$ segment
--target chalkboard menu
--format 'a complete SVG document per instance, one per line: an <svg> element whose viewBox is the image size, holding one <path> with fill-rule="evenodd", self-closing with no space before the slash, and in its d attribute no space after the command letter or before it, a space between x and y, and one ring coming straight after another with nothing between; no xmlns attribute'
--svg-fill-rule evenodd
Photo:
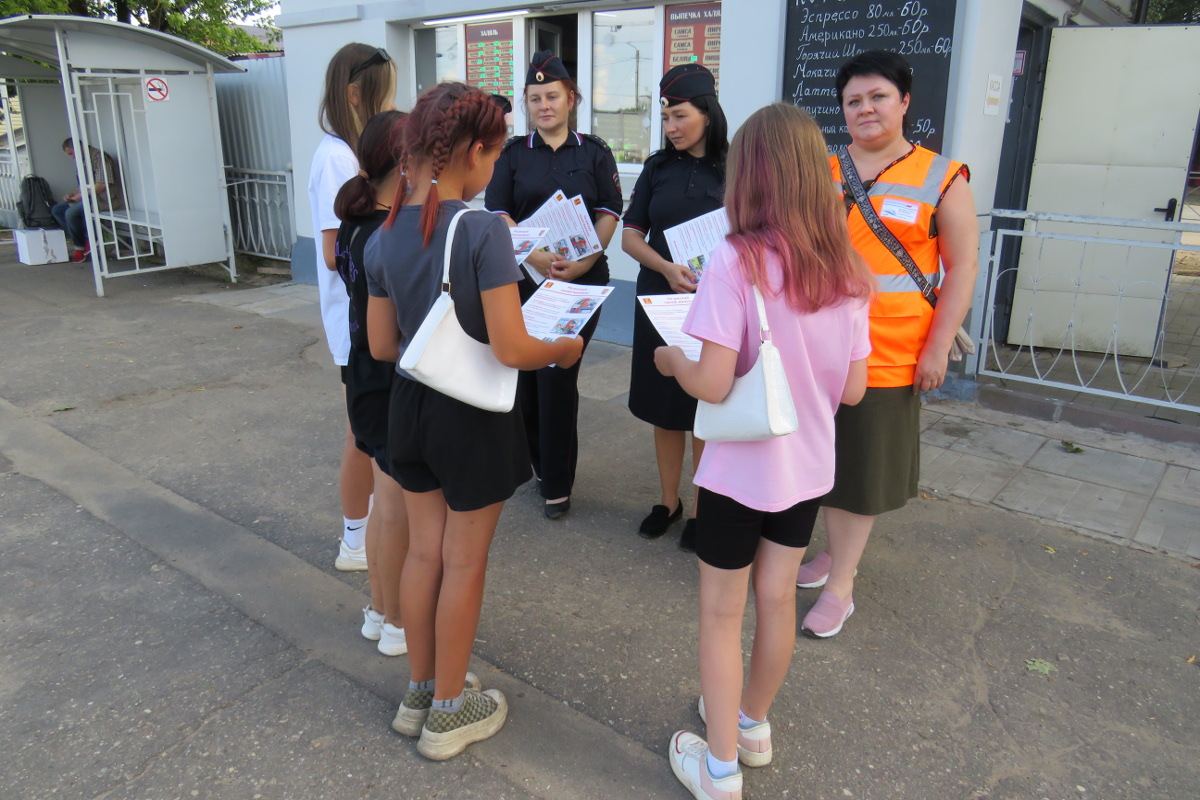
<svg viewBox="0 0 1200 800"><path fill-rule="evenodd" d="M862 0L790 0L787 12L783 84L785 101L806 109L820 126L830 147L850 142L837 96L835 78L841 64L864 50L881 49L899 52L914 69L907 139L939 152L942 146L957 0L890 0L886 2L866 2Z"/></svg>

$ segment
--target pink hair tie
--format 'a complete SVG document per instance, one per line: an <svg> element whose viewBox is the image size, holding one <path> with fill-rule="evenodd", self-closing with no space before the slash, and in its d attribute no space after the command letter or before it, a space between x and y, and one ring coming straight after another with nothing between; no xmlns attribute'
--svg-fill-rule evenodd
<svg viewBox="0 0 1200 800"><path fill-rule="evenodd" d="M358 172L358 176L359 176L364 179L369 179L369 175L368 174L365 170L359 168Z"/></svg>

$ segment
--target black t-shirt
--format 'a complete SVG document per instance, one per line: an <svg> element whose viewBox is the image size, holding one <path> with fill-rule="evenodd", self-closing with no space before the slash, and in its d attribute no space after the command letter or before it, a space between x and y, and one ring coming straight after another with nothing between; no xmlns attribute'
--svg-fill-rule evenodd
<svg viewBox="0 0 1200 800"><path fill-rule="evenodd" d="M398 327L402 336L397 364L402 358L407 342L416 332L441 293L446 235L452 216L468 206L459 199L441 202L436 227L428 247L422 247L423 237L419 228L422 206L405 206L400 209L391 227L380 227L367 242L364 253L369 295L390 298L396 309ZM499 217L480 211L463 214L456 230L450 271L451 293L457 317L465 332L480 342L488 342L480 292L520 281L524 272L515 262L508 226ZM408 376L396 366L398 375Z"/></svg>
<svg viewBox="0 0 1200 800"><path fill-rule="evenodd" d="M723 205L723 178L711 160L694 157L684 151L662 150L651 155L645 162L623 219L623 225L649 235L647 242L653 250L667 260L672 260L663 230L716 210Z"/></svg>
<svg viewBox="0 0 1200 800"><path fill-rule="evenodd" d="M339 274L346 286L350 300L349 311L349 329L352 350L369 354L369 347L366 328L366 311L368 294L366 272L364 267L363 252L369 238L387 218L388 210L377 210L368 216L344 222L339 226L335 246L335 263Z"/></svg>
<svg viewBox="0 0 1200 800"><path fill-rule="evenodd" d="M568 197L581 195L593 222L603 213L620 219L623 202L615 159L607 144L600 137L569 131L564 144L554 151L536 131L530 134L510 139L504 146L485 194L485 208L495 213L504 213L518 222L524 221L560 188ZM605 285L609 278L607 259L602 255L588 272L575 279L578 284Z"/></svg>

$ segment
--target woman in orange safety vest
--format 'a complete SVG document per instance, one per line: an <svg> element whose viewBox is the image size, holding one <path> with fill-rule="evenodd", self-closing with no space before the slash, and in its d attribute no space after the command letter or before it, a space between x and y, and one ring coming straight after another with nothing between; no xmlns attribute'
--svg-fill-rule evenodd
<svg viewBox="0 0 1200 800"><path fill-rule="evenodd" d="M836 156L831 157L832 174L845 199L851 241L876 276L878 287L870 308L871 354L868 361L868 390L859 406L841 406L836 417L836 471L834 488L823 502L828 549L800 568L796 585L806 588L825 587L800 626L804 632L823 639L837 634L853 611L853 582L876 515L902 506L918 493L920 393L942 386L952 342L969 308L978 270L978 225L966 166L905 140L904 132L912 82L911 68L899 54L885 51L865 51L840 68L835 84L851 138L848 152L878 221L895 236L938 295L934 309L901 261L880 238L856 204Z"/></svg>

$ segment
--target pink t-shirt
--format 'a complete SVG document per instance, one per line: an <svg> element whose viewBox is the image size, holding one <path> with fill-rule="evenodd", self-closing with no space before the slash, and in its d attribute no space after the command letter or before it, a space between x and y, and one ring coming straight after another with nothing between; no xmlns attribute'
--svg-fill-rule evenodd
<svg viewBox="0 0 1200 800"><path fill-rule="evenodd" d="M780 352L800 425L795 433L757 442L714 442L707 444L695 476L695 484L757 510L777 512L826 493L832 488L834 472L834 415L840 403L851 361L867 358L870 348L867 303L853 299L809 313L795 311L776 292L783 282L778 258L770 256L767 263L768 289L763 292L772 339ZM725 242L713 254L683 328L691 336L738 351L735 375L745 375L756 361L759 347L758 317L751 284L743 278L736 251Z"/></svg>

